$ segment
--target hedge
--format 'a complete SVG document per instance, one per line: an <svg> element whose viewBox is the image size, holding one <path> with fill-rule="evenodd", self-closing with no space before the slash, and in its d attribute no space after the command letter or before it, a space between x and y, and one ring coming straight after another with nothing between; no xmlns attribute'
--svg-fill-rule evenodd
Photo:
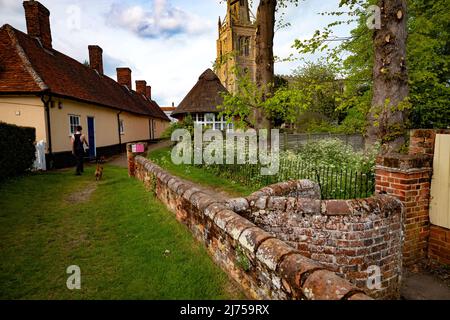
<svg viewBox="0 0 450 320"><path fill-rule="evenodd" d="M7 178L19 175L25 172L31 168L34 162L36 153L35 144L36 135L35 128L21 127L0 122L0 182Z"/></svg>

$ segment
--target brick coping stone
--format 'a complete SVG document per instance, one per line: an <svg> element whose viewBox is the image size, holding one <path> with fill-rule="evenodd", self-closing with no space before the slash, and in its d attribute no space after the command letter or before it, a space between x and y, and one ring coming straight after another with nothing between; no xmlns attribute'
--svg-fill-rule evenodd
<svg viewBox="0 0 450 320"><path fill-rule="evenodd" d="M142 178L138 170L142 170L156 178L164 190L173 192L178 195L179 200L188 201L191 206L200 212L202 216L197 219L206 221L205 225L210 224L223 232L225 236L221 236L222 245L238 246L248 254L255 264L263 266L265 270L274 274L273 280L270 284L274 289L276 297L284 297L288 299L327 300L373 300L369 296L346 280L340 277L334 272L328 270L321 264L303 256L295 249L261 229L228 207L225 203L219 202L200 190L185 183L177 177L170 174L149 160L141 156L137 156L134 160L136 169L136 178L144 180L149 178ZM244 290L250 297L262 299L268 298L265 294L255 290L243 285L239 281L242 277L231 272L232 266L220 266L242 286ZM258 285L267 275L255 273L250 275L243 275ZM190 223L189 227L194 234L203 228ZM310 185L310 194L313 199L316 191L315 185ZM210 252L211 256L217 262L217 253ZM162 201L168 206L171 206L170 201L166 199ZM285 185L285 191L289 192L291 186ZM167 196L163 194L156 195L161 199ZM262 193L271 191L263 189ZM236 261L231 261L230 264L236 264Z"/></svg>

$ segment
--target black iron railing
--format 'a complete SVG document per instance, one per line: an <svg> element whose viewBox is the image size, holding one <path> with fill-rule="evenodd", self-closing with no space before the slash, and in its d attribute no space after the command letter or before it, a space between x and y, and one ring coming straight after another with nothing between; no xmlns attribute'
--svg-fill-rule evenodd
<svg viewBox="0 0 450 320"><path fill-rule="evenodd" d="M373 169L362 171L347 168L325 167L287 159L281 159L279 171L273 175L261 175L261 164L227 165L202 165L203 168L217 175L231 180L243 185L257 188L284 181L292 180L307 179L317 182L321 189L322 199L351 199L371 197L374 193L375 187L375 177Z"/></svg>

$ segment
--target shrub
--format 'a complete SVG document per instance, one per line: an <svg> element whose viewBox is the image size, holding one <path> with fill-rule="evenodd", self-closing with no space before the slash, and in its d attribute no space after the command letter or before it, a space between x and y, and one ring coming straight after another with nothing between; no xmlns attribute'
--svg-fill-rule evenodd
<svg viewBox="0 0 450 320"><path fill-rule="evenodd" d="M161 137L164 139L170 139L172 135L173 132L178 129L187 129L193 136L194 128L194 122L191 115L189 113L182 121L174 122L163 132Z"/></svg>
<svg viewBox="0 0 450 320"><path fill-rule="evenodd" d="M338 139L324 139L318 141L310 142L303 146L295 156L303 162L310 163L319 166L335 168L345 168L360 171L365 171L372 170L375 165L376 156L378 152L378 147L376 146L371 149L364 152L355 152L351 146Z"/></svg>
<svg viewBox="0 0 450 320"><path fill-rule="evenodd" d="M280 153L279 172L271 176L264 176L260 175L261 165L244 164L240 165L201 165L204 169L229 180L255 189L275 183L290 180L307 179L318 182L321 188L322 198L327 199L342 199L361 198L371 196L374 190L374 175L375 161L379 146L363 152L355 152L352 147L337 139L326 139L318 141L310 142L297 152L287 151Z"/></svg>
<svg viewBox="0 0 450 320"><path fill-rule="evenodd" d="M23 173L31 168L35 159L35 128L21 127L0 122L0 181Z"/></svg>

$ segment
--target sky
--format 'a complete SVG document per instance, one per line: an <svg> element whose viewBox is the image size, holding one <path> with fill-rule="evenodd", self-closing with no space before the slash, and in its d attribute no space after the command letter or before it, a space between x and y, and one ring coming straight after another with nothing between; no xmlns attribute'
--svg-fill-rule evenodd
<svg viewBox="0 0 450 320"><path fill-rule="evenodd" d="M212 66L216 56L217 25L219 16L223 19L226 13L226 2L218 0L94 0L40 0L51 12L50 19L54 49L64 53L81 62L88 60L88 45L98 45L103 48L103 54L105 74L116 80L116 67L128 67L132 68L133 89L135 80L146 80L152 87L153 98L161 106L178 105L197 81L201 73ZM327 25L333 18L319 16L319 12L338 10L338 0L305 0L297 7L292 6L284 10L285 20L292 26L276 31L274 46L274 54L282 58L296 53L292 46L295 39L305 39L311 37L314 31ZM7 23L20 30L26 32L24 12L21 0L0 0L0 25ZM274 71L278 74L289 74L302 63L298 61L276 63ZM348 36L351 26L343 26L335 32L339 36ZM318 56L295 56L311 61L318 60ZM252 11L256 14L255 7Z"/></svg>

